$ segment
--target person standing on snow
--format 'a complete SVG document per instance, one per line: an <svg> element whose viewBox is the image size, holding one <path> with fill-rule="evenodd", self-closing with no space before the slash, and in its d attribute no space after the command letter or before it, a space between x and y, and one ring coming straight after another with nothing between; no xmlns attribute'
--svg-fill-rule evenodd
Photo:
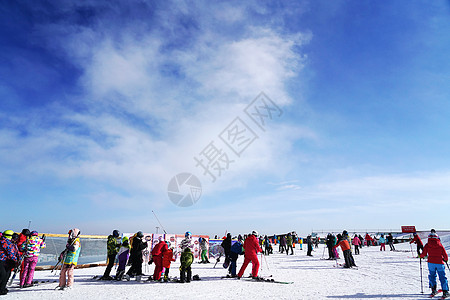
<svg viewBox="0 0 450 300"><path fill-rule="evenodd" d="M204 238L200 237L199 240L199 242L201 250L201 263L209 263L208 256L208 241Z"/></svg>
<svg viewBox="0 0 450 300"><path fill-rule="evenodd" d="M233 244L230 251L230 262L229 271L230 275L229 276L234 278L236 275L237 262L238 256L244 253L243 248L242 242L243 241L239 240Z"/></svg>
<svg viewBox="0 0 450 300"><path fill-rule="evenodd" d="M357 235L355 233L354 239L353 237L352 244L354 245L355 249L355 255L359 255L360 251L359 249L361 244L361 241Z"/></svg>
<svg viewBox="0 0 450 300"><path fill-rule="evenodd" d="M287 250L286 247L286 237L283 235L281 235L280 238L280 253L284 253L285 250Z"/></svg>
<svg viewBox="0 0 450 300"><path fill-rule="evenodd" d="M349 243L347 239L345 239L339 234L337 235L338 241L338 243L333 247L336 248L339 246L340 246L343 253L345 262L344 267L345 268L351 268L352 266L356 266L353 258L351 252L351 248Z"/></svg>
<svg viewBox="0 0 450 300"><path fill-rule="evenodd" d="M381 234L381 236L379 240L380 246L380 251L385 251L386 248L385 247L386 239L384 238L384 234Z"/></svg>
<svg viewBox="0 0 450 300"><path fill-rule="evenodd" d="M230 251L232 243L232 240L231 233L227 233L227 234L226 238L222 241L221 246L222 246L224 250L225 258L224 267L227 268L230 262Z"/></svg>
<svg viewBox="0 0 450 300"><path fill-rule="evenodd" d="M100 279L103 280L110 280L114 279L110 276L110 273L115 262L117 254L120 249L121 243L120 234L118 230L113 230L112 234L108 236L107 243L107 258L108 262L107 266L103 275Z"/></svg>
<svg viewBox="0 0 450 300"><path fill-rule="evenodd" d="M125 271L126 265L128 261L130 253L130 249L131 247L129 243L129 238L127 237L123 237L122 240L121 246L117 255L119 263L116 274L116 280L121 281L123 276L125 275ZM129 277L126 278L129 280Z"/></svg>
<svg viewBox="0 0 450 300"><path fill-rule="evenodd" d="M333 251L334 242L334 238L332 234L330 233L328 233L328 234L325 241L326 246L328 250L328 254L329 256L328 260L330 260L335 259Z"/></svg>
<svg viewBox="0 0 450 300"><path fill-rule="evenodd" d="M167 251L163 252L163 258L162 265L164 269L164 282L168 282L169 278L169 274L171 262L175 261L173 253L173 249L170 245L170 243L169 241L165 243L167 243L168 249Z"/></svg>
<svg viewBox="0 0 450 300"><path fill-rule="evenodd" d="M190 283L192 276L191 266L194 260L194 256L191 251L189 247L186 247L183 251L180 258L181 265L180 272L180 278L179 282L182 283L187 282L185 283Z"/></svg>
<svg viewBox="0 0 450 300"><path fill-rule="evenodd" d="M259 245L257 237L258 233L255 229L249 237L245 241L243 247L245 251L244 258L244 262L237 276L238 280L242 277L245 270L250 262L252 262L252 278L257 278L258 274L259 267L259 263L257 255L259 252L263 252Z"/></svg>
<svg viewBox="0 0 450 300"><path fill-rule="evenodd" d="M61 271L59 279L59 285L57 289L64 290L72 288L74 281L74 269L77 264L78 259L81 251L81 245L79 237L80 233L80 230L76 228L69 230L67 243L66 248L61 254L63 259Z"/></svg>
<svg viewBox="0 0 450 300"><path fill-rule="evenodd" d="M393 238L392 233L389 233L387 237L387 243L388 243L390 247L390 251L395 251L395 248L393 244L394 243L394 239Z"/></svg>
<svg viewBox="0 0 450 300"><path fill-rule="evenodd" d="M428 235L428 241L420 255L420 259L425 258L423 257L428 256L427 263L428 261L429 277L429 285L432 290L431 295L435 295L437 291L436 273L438 274L441 285L443 292L443 298L449 296L449 292L448 283L447 279L445 275L445 271L444 262L447 263L448 259L447 253L445 249L441 243L438 236L434 231Z"/></svg>
<svg viewBox="0 0 450 300"><path fill-rule="evenodd" d="M136 280L139 281L141 280L141 276L143 275L142 270L143 257L142 252L148 247L148 243L143 241L143 239L144 235L143 235L142 231L138 231L133 239L132 243L132 247L130 252L131 266L127 273L127 275L132 276L136 276Z"/></svg>
<svg viewBox="0 0 450 300"><path fill-rule="evenodd" d="M32 231L30 237L27 241L25 245L24 259L23 270L23 274L20 280L20 287L28 287L32 286L35 268L37 263L41 248L46 248L45 239L44 235L44 239L40 238L37 231Z"/></svg>
<svg viewBox="0 0 450 300"><path fill-rule="evenodd" d="M286 243L287 246L286 251L286 255L288 255L289 251L290 248L291 250L291 255L295 254L294 253L293 248L293 241L291 233L289 233L287 234Z"/></svg>
<svg viewBox="0 0 450 300"><path fill-rule="evenodd" d="M16 245L11 241L12 235L15 233L11 230L5 230L0 238L0 295L5 295L9 292L6 286L11 273L11 269L17 265L19 261L19 252Z"/></svg>
<svg viewBox="0 0 450 300"><path fill-rule="evenodd" d="M168 247L166 243L163 239L161 235L159 238L159 242L155 245L151 252L153 262L155 263L155 267L152 279L156 281L161 280L161 275L163 268L163 253L167 251L168 251Z"/></svg>
<svg viewBox="0 0 450 300"><path fill-rule="evenodd" d="M311 253L313 249L313 244L312 237L313 236L309 235L307 237L307 256L314 256Z"/></svg>
<svg viewBox="0 0 450 300"><path fill-rule="evenodd" d="M413 240L410 241L410 245L412 243L416 243L417 247L417 251L418 257L419 257L424 248L423 244L419 236L415 231L413 235L414 236Z"/></svg>

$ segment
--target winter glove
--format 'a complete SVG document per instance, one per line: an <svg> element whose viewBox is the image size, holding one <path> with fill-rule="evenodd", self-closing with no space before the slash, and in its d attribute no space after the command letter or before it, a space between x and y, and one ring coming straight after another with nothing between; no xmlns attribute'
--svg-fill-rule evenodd
<svg viewBox="0 0 450 300"><path fill-rule="evenodd" d="M148 265L151 265L153 263L153 259L150 259L148 263Z"/></svg>

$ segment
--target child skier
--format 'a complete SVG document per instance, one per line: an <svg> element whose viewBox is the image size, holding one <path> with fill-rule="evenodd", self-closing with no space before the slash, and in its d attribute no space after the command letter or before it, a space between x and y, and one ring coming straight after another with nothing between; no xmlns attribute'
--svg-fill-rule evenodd
<svg viewBox="0 0 450 300"><path fill-rule="evenodd" d="M263 252L259 245L257 237L259 233L255 230L254 230L251 235L250 234L244 243L245 254L244 257L244 262L237 276L239 280L242 277L245 270L249 263L252 262L252 277L257 279L259 267L259 263L257 255L259 252Z"/></svg>
<svg viewBox="0 0 450 300"><path fill-rule="evenodd" d="M45 235L43 240L38 235L38 231L32 231L30 237L27 241L25 245L23 272L22 276L20 279L20 287L28 287L32 286L32 283L34 275L35 268L38 261L38 258L40 253L40 249L47 247L44 241Z"/></svg>
<svg viewBox="0 0 450 300"><path fill-rule="evenodd" d="M14 264L18 263L19 259L19 252L15 244L11 240L14 233L12 230L5 230L0 238L0 295L5 295L8 293L8 289L6 288L7 282Z"/></svg>
<svg viewBox="0 0 450 300"><path fill-rule="evenodd" d="M437 233L431 232L428 237L428 241L423 250L422 254L420 254L420 258L423 258L428 255L428 259L429 279L429 285L432 290L431 295L432 296L436 295L437 291L436 272L439 276L439 278L443 292L442 299L447 298L449 295L448 281L445 275L445 268L443 262L447 263L448 259L448 256L445 249L441 243Z"/></svg>
<svg viewBox="0 0 450 300"><path fill-rule="evenodd" d="M118 253L118 257L119 263L118 268L116 274L116 280L121 281L125 273L125 268L128 261L129 256L131 247L129 243L129 238L127 237L123 237L122 240L121 246ZM126 278L129 279L129 277Z"/></svg>
<svg viewBox="0 0 450 300"><path fill-rule="evenodd" d="M192 276L191 265L194 261L194 257L189 247L185 248L181 255L180 262L181 260L180 275L180 283L184 283L185 282L189 283L191 280Z"/></svg>
<svg viewBox="0 0 450 300"><path fill-rule="evenodd" d="M385 239L383 234L381 234L381 236L379 240L380 246L380 251L384 251L386 250L385 247L386 239Z"/></svg>
<svg viewBox="0 0 450 300"><path fill-rule="evenodd" d="M70 230L65 250L61 254L63 262L59 279L59 285L57 289L64 290L72 288L74 281L74 269L77 263L81 249L81 245L79 237L80 230L76 228Z"/></svg>
<svg viewBox="0 0 450 300"><path fill-rule="evenodd" d="M168 248L163 254L163 259L162 263L164 270L164 282L168 282L169 278L169 274L170 266L172 261L175 261L173 253L173 249L174 248L170 247L170 242L166 242L168 243Z"/></svg>

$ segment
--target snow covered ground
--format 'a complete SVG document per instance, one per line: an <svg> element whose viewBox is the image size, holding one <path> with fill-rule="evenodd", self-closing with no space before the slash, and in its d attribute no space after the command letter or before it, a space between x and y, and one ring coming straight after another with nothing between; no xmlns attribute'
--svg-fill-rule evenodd
<svg viewBox="0 0 450 300"><path fill-rule="evenodd" d="M56 283L51 283L24 289L10 288L10 293L1 299L147 299L151 298L164 299L234 299L238 298L255 299L269 298L278 299L425 299L429 293L426 262L422 263L423 286L424 294L421 294L420 270L419 259L412 257L409 243L395 245L399 252L380 252L377 246L363 248L360 255L354 255L358 269L344 269L335 267L335 262L321 259L324 252L323 244L313 252L313 257L306 256L305 246L302 252L297 244L295 255L277 254L278 247L274 246L275 254L262 259L261 276L273 275L276 280L293 281L293 284L282 284L246 281L233 279L220 279L228 272L219 265L214 269L214 263L193 265L193 274L198 274L202 280L184 284L176 283L162 283L129 281L115 282L93 281L92 277L103 273L105 267L100 267L75 270L75 280L74 289L67 291L55 291ZM35 280L57 280L57 276L52 275L49 271L36 271ZM170 276L179 276L178 264L173 263L170 272ZM147 274L153 273L153 265L143 270ZM249 274L251 270L250 264L244 274ZM238 269L243 261L241 257L238 262ZM342 253L339 262L343 263ZM415 254L415 244L412 248Z"/></svg>

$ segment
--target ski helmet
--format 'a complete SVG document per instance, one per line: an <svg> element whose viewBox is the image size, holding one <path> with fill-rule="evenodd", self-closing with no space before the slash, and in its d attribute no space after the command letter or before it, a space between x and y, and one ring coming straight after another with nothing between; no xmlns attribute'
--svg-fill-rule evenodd
<svg viewBox="0 0 450 300"><path fill-rule="evenodd" d="M117 237L115 238L119 237L119 231L117 230L113 230L113 234L112 232L113 237Z"/></svg>
<svg viewBox="0 0 450 300"><path fill-rule="evenodd" d="M138 231L136 235L137 237L142 238L144 236L142 232L143 231Z"/></svg>
<svg viewBox="0 0 450 300"><path fill-rule="evenodd" d="M37 231L33 231L29 234L32 236L38 236L38 232Z"/></svg>
<svg viewBox="0 0 450 300"><path fill-rule="evenodd" d="M189 239L192 235L190 231L188 231L185 233L185 237L189 237Z"/></svg>
<svg viewBox="0 0 450 300"><path fill-rule="evenodd" d="M255 230L253 230L252 233L252 235L257 236L258 236L258 232Z"/></svg>
<svg viewBox="0 0 450 300"><path fill-rule="evenodd" d="M343 232L344 237L345 236L349 234L348 233L345 229Z"/></svg>
<svg viewBox="0 0 450 300"><path fill-rule="evenodd" d="M23 229L21 233L26 236L28 236L26 237L30 236L30 234L31 234L29 229L25 228L26 229Z"/></svg>
<svg viewBox="0 0 450 300"><path fill-rule="evenodd" d="M7 239L11 239L13 234L14 234L14 231L12 230L7 230L3 232L3 237L4 235Z"/></svg>

